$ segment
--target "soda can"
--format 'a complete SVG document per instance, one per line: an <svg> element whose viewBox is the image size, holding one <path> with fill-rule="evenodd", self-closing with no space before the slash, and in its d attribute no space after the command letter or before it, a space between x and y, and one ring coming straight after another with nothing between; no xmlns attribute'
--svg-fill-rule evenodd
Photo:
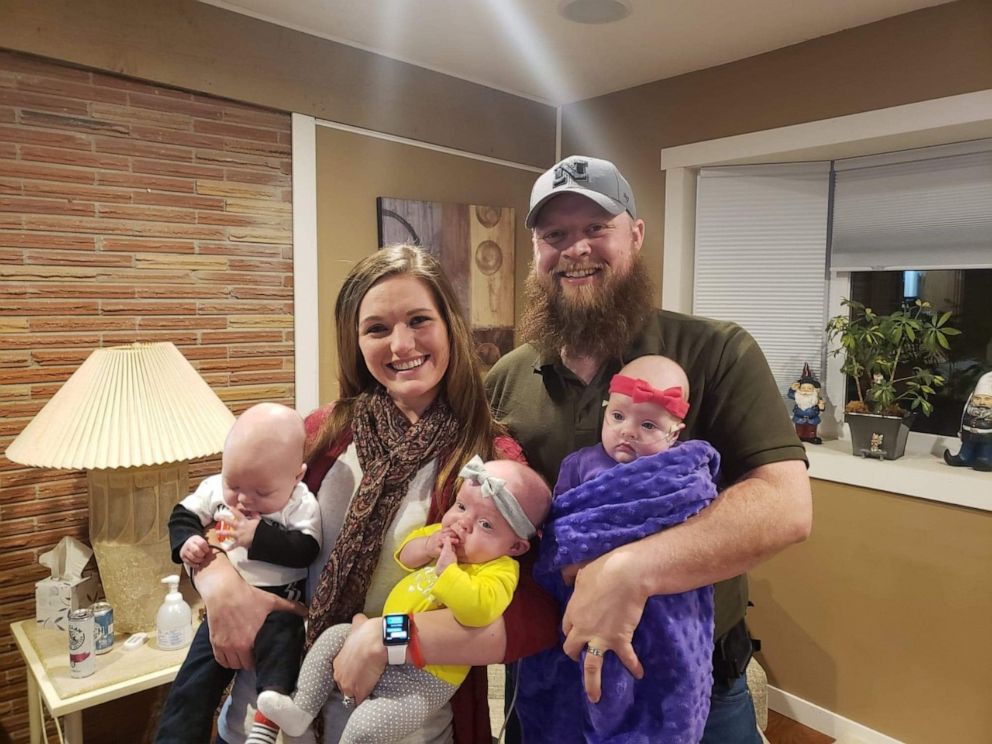
<svg viewBox="0 0 992 744"><path fill-rule="evenodd" d="M94 622L92 609L87 608L74 610L69 613L68 631L70 676L74 678L81 678L91 676L95 671Z"/></svg>
<svg viewBox="0 0 992 744"><path fill-rule="evenodd" d="M107 602L97 602L90 607L93 613L95 632L95 653L99 655L109 652L112 648L115 640L114 621L112 605Z"/></svg>

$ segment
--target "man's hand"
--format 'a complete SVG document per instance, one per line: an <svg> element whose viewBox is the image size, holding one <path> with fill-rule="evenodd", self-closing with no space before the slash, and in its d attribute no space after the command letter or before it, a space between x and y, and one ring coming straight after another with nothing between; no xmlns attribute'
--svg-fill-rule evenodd
<svg viewBox="0 0 992 744"><path fill-rule="evenodd" d="M575 579L579 571L587 565L588 565L589 561L584 561L577 563L568 565L562 568L561 573L563 581L566 586L571 586L575 583Z"/></svg>
<svg viewBox="0 0 992 744"><path fill-rule="evenodd" d="M639 582L640 570L621 549L606 554L579 569L575 578L575 589L563 616L562 629L566 636L563 651L574 660L579 660L582 651L586 650L583 666L584 684L589 700L595 704L601 697L601 672L604 656L589 652L588 647L604 654L609 651L614 652L635 678L643 678L643 668L632 646L633 634L640 621L647 598Z"/></svg>
<svg viewBox="0 0 992 744"><path fill-rule="evenodd" d="M180 549L180 557L184 564L192 569L202 568L212 560L214 556L214 552L209 545L204 537L195 535L186 540Z"/></svg>
<svg viewBox="0 0 992 744"><path fill-rule="evenodd" d="M233 544L228 549L236 547L250 548L253 542L254 536L260 521L258 514L246 516L237 509L230 509L231 518L223 527L219 526L215 529L215 534L223 541L232 540Z"/></svg>
<svg viewBox="0 0 992 744"><path fill-rule="evenodd" d="M252 650L256 636L268 614L274 611L289 611L306 617L306 608L302 605L253 587L246 583L226 558L220 556L194 574L194 582L204 600L209 618L210 636L215 658L219 664L230 669L252 668L253 664Z"/></svg>
<svg viewBox="0 0 992 744"><path fill-rule="evenodd" d="M341 650L335 658L333 666L333 674L335 683L342 694L354 698L356 706L368 698L378 682L387 664L387 652L382 639L382 618L370 618L362 614L356 614L353 619L352 630Z"/></svg>

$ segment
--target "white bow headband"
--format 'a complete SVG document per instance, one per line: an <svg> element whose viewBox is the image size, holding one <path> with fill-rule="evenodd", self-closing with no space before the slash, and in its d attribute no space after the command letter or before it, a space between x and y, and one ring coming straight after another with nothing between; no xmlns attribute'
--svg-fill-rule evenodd
<svg viewBox="0 0 992 744"><path fill-rule="evenodd" d="M463 467L459 474L461 478L469 479L481 487L483 496L492 499L497 509L506 520L515 534L524 539L529 539L536 534L536 529L513 494L507 489L505 480L493 476L485 469L484 464L480 456L476 455Z"/></svg>

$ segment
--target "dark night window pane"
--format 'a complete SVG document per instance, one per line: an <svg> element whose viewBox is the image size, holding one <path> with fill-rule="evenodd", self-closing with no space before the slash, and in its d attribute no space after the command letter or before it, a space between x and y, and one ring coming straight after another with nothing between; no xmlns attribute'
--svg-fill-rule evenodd
<svg viewBox="0 0 992 744"><path fill-rule="evenodd" d="M935 408L930 418L919 414L911 430L942 435L957 435L963 406L982 373L992 370L992 269L969 269L963 270L890 271L851 273L851 298L883 314L897 309L901 304L919 299L927 301L938 311L951 311L953 315L950 325L961 330L961 335L954 337L948 361L939 370L948 382L931 399ZM847 400L856 398L853 383L848 382Z"/></svg>

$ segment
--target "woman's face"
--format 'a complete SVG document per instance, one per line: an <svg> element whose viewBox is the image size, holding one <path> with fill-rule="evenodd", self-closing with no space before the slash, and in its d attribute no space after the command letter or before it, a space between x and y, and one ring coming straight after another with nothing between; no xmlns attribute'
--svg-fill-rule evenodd
<svg viewBox="0 0 992 744"><path fill-rule="evenodd" d="M438 394L450 360L450 346L447 327L428 285L416 277L400 275L386 278L373 285L360 302L358 323L359 347L367 368L411 422L416 422Z"/></svg>

